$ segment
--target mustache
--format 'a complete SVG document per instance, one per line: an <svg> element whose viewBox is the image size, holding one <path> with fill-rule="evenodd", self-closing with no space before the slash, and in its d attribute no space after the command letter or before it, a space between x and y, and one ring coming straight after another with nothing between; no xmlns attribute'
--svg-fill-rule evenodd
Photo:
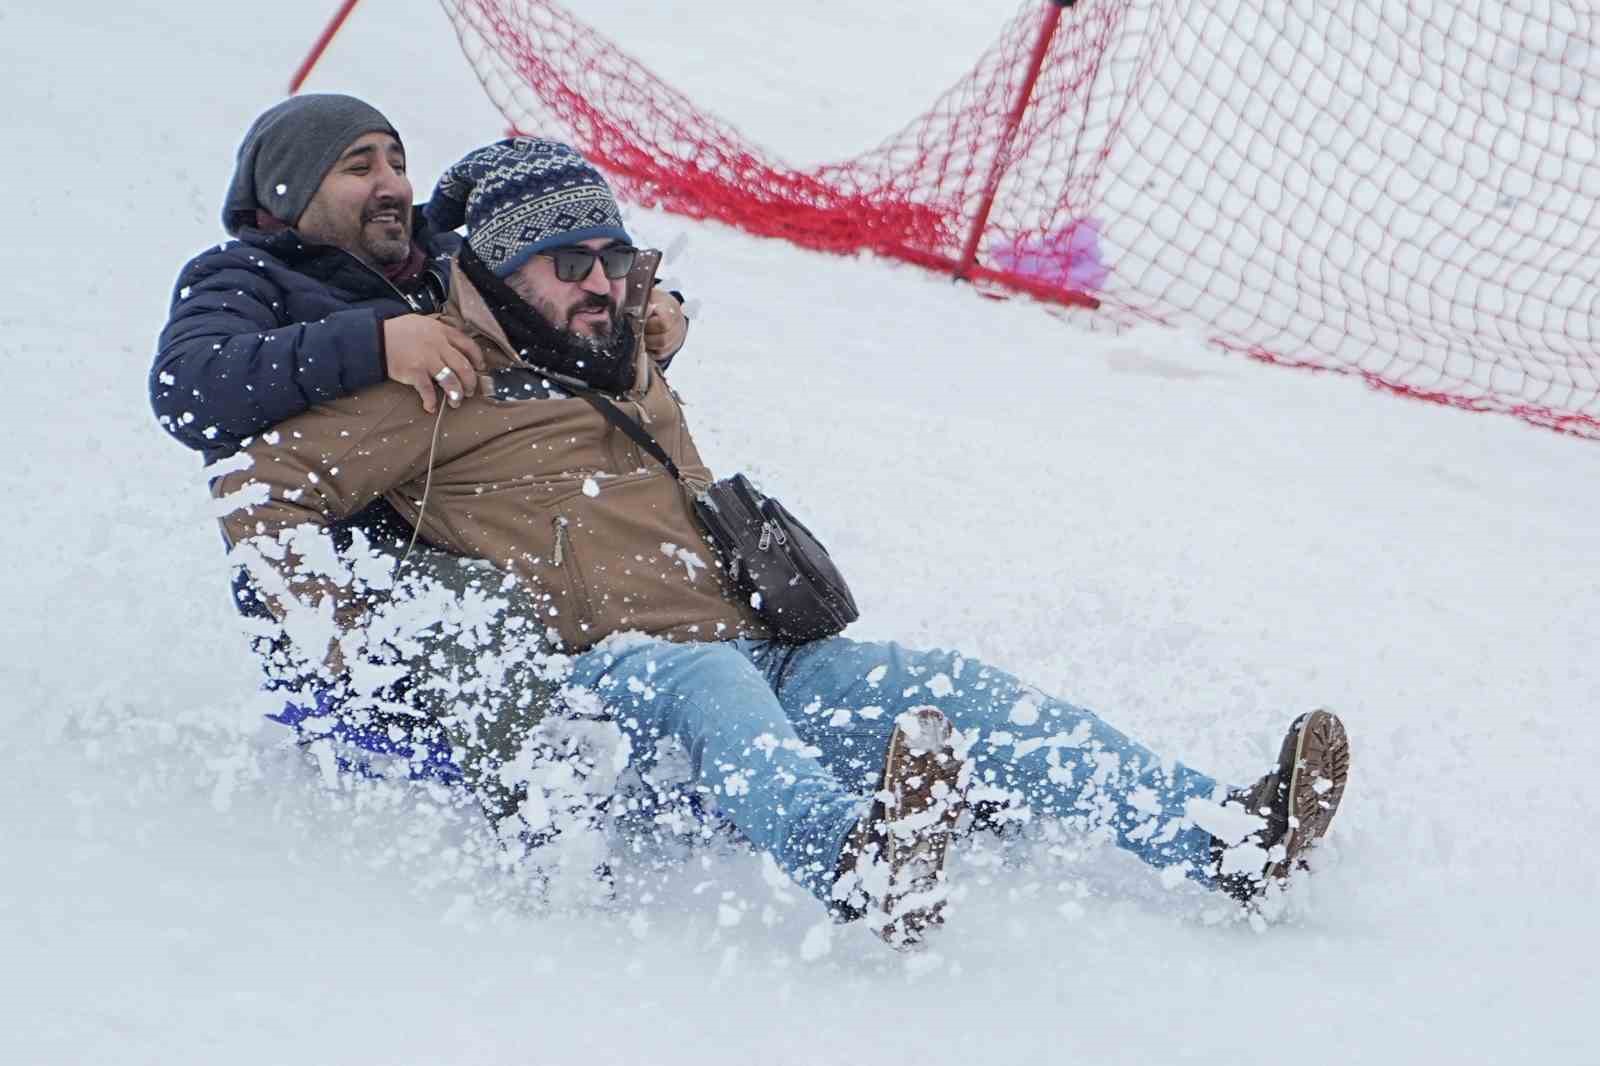
<svg viewBox="0 0 1600 1066"><path fill-rule="evenodd" d="M402 224L408 224L410 220L410 212L405 204L398 198L390 196L385 196L374 202L363 211L362 221L367 222L378 214L391 211L396 212Z"/></svg>
<svg viewBox="0 0 1600 1066"><path fill-rule="evenodd" d="M584 297L572 307L569 316L592 311L603 311L615 317L617 303L607 294L590 293Z"/></svg>

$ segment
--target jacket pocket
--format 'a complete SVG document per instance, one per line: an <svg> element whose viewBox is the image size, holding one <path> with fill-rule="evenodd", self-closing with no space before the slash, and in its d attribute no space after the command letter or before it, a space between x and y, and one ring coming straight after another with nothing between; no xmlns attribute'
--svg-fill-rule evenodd
<svg viewBox="0 0 1600 1066"><path fill-rule="evenodd" d="M565 514L557 514L552 519L554 538L552 565L561 570L569 589L571 602L568 606L576 613L573 627L557 626L579 638L572 643L581 645L589 643L595 615L593 596L577 553L570 529L572 522Z"/></svg>

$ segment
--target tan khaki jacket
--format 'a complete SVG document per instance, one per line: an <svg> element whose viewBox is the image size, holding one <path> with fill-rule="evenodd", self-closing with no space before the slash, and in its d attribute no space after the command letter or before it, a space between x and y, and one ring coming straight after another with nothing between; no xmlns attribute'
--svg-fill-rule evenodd
<svg viewBox="0 0 1600 1066"><path fill-rule="evenodd" d="M746 602L729 584L691 511L692 494L582 398L561 393L531 400L474 396L443 412L425 508L421 507L435 425L410 387L388 382L325 404L281 424L245 449L254 464L217 480L212 490L218 498L249 490L237 499L266 498L228 513L221 519L230 544L348 517L383 495L431 543L506 569L531 589L544 616L538 620L557 633L565 651L584 650L613 632L636 630L674 640L711 640L768 635ZM653 434L690 482L703 486L712 480L691 438L680 404L640 344L636 384L616 404ZM504 333L468 279L455 267L443 319L477 341L492 371L521 364ZM344 626L359 625L359 607L335 588L336 615ZM309 591L291 552L279 567L298 591Z"/></svg>

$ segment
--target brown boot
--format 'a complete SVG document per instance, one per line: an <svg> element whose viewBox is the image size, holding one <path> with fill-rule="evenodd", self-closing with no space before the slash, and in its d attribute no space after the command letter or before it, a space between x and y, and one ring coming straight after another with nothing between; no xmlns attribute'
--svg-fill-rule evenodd
<svg viewBox="0 0 1600 1066"><path fill-rule="evenodd" d="M900 715L890 740L882 778L870 809L848 837L841 857L834 895L843 916L869 918L875 933L897 950L913 948L932 929L942 924L946 892L943 869L950 832L962 811L968 774L967 764L957 758L951 746L952 729L942 713L932 707L918 707Z"/></svg>
<svg viewBox="0 0 1600 1066"><path fill-rule="evenodd" d="M1231 794L1228 800L1263 818L1266 824L1237 845L1237 859L1230 862L1229 850L1219 840L1213 849L1217 859L1218 887L1245 904L1261 895L1269 884L1283 881L1292 869L1304 866L1303 854L1325 834L1343 798L1349 770L1349 742L1340 718L1326 710L1315 710L1294 720L1283 743L1276 768L1249 788ZM1264 863L1257 869L1254 861L1264 857ZM1248 862L1249 868L1240 869L1240 860Z"/></svg>

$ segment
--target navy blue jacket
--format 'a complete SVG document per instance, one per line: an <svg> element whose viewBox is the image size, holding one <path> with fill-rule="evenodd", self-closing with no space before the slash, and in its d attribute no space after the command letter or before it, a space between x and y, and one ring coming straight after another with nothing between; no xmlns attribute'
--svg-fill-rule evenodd
<svg viewBox="0 0 1600 1066"><path fill-rule="evenodd" d="M416 211L414 235L429 260L421 275L401 288L342 249L305 242L294 230L269 233L251 228L240 229L238 238L203 252L182 268L149 380L150 402L160 423L175 439L204 454L207 463L234 453L242 441L316 405L386 380L381 321L412 312L433 313L443 305L449 274L449 260L461 243L455 233L433 231Z"/></svg>

